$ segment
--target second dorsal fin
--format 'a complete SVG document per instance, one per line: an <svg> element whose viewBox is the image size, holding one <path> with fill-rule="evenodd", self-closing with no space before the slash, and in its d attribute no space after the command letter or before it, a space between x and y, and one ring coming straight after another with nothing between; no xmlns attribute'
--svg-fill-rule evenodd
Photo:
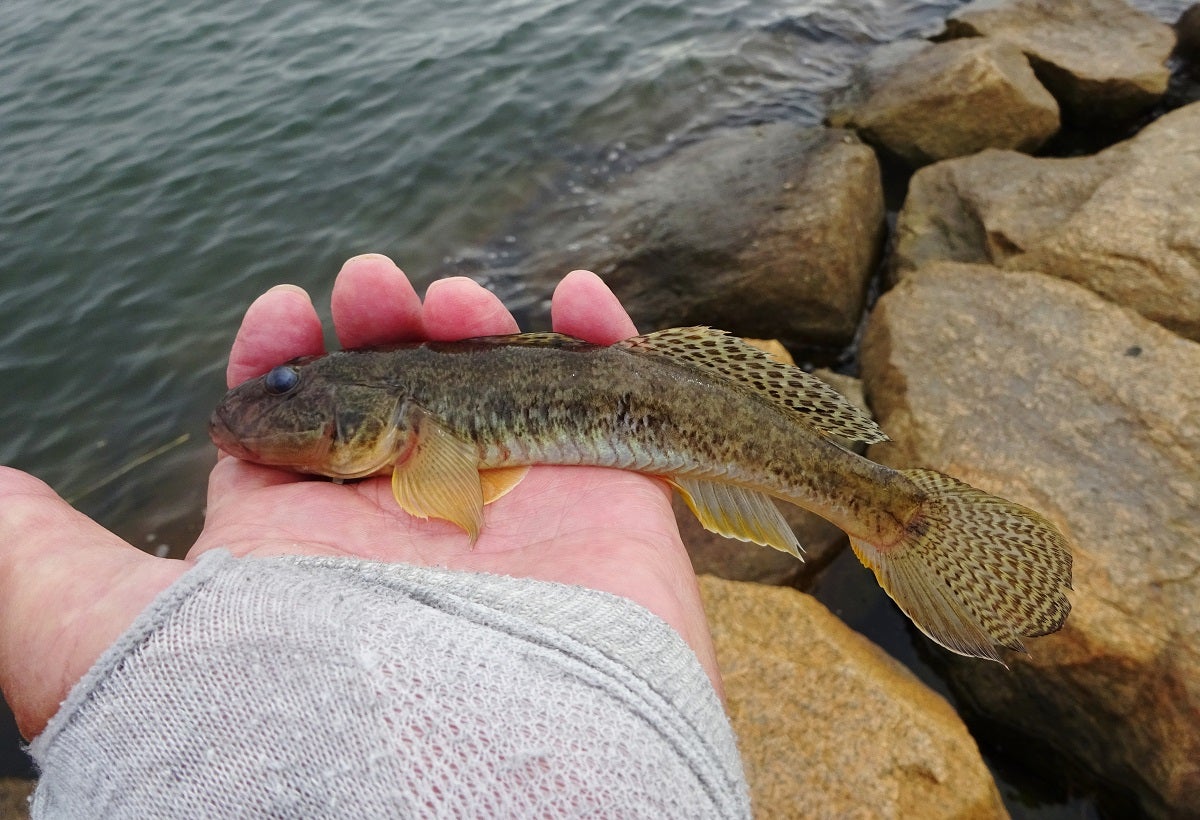
<svg viewBox="0 0 1200 820"><path fill-rule="evenodd" d="M868 443L884 441L889 439L874 421L828 384L796 367L778 362L762 351L723 331L701 326L668 329L623 340L614 345L636 354L658 356L689 364L733 381L792 413L820 433Z"/></svg>

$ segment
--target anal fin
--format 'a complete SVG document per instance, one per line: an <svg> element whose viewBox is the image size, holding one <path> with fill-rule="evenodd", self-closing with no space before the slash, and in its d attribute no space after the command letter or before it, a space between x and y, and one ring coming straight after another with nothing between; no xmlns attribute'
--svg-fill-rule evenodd
<svg viewBox="0 0 1200 820"><path fill-rule="evenodd" d="M789 553L802 560L801 547L793 531L771 498L763 493L724 482L694 478L672 477L671 481L699 521L706 529L724 536L768 546Z"/></svg>
<svg viewBox="0 0 1200 820"><path fill-rule="evenodd" d="M530 468L529 466L508 467L494 468L480 471L479 475L482 486L483 500L484 505L492 503L505 495L517 486L526 476Z"/></svg>
<svg viewBox="0 0 1200 820"><path fill-rule="evenodd" d="M415 442L407 458L395 465L392 476L392 489L396 500L407 513L420 518L438 518L452 522L466 531L474 544L482 528L484 502L476 447L449 432L434 418L423 414L417 421Z"/></svg>

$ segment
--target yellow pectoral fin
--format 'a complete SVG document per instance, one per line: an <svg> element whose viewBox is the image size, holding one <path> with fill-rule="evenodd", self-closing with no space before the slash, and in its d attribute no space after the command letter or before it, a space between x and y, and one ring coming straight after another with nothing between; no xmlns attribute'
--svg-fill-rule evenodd
<svg viewBox="0 0 1200 820"><path fill-rule="evenodd" d="M496 468L480 471L479 476L482 484L483 500L484 505L492 503L508 493L513 489L524 479L530 468L529 466Z"/></svg>
<svg viewBox="0 0 1200 820"><path fill-rule="evenodd" d="M771 547L791 554L802 560L800 545L793 531L771 498L759 492L735 485L710 480L675 477L670 480L704 528L722 535Z"/></svg>
<svg viewBox="0 0 1200 820"><path fill-rule="evenodd" d="M482 528L484 499L478 467L478 455L475 446L454 436L433 418L424 415L417 426L415 443L407 458L395 466L392 477L393 493L400 506L411 515L422 518L438 518L452 522L467 532L473 545Z"/></svg>

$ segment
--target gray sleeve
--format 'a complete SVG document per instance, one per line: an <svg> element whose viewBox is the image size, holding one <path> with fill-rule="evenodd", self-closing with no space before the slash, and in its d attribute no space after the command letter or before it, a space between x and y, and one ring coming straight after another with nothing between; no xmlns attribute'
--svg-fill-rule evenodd
<svg viewBox="0 0 1200 820"><path fill-rule="evenodd" d="M206 557L154 602L76 687L30 750L42 774L31 804L34 818L115 817L530 817L534 816L749 817L747 789L730 724L693 652L666 623L630 601L592 590L525 579L341 559L301 558L236 559L219 551Z"/></svg>

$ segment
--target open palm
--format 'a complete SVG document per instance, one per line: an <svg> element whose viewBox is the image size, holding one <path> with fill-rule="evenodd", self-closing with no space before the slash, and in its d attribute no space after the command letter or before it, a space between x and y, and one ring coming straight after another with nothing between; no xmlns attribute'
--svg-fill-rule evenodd
<svg viewBox="0 0 1200 820"><path fill-rule="evenodd" d="M719 680L693 574L675 524L665 483L632 473L587 467L535 467L512 492L486 508L483 532L473 548L464 532L444 521L414 519L397 506L385 477L340 486L222 456L210 477L206 526L184 561L154 558L136 549L69 507L44 484L18 470L0 469L0 684L26 738L38 734L72 686L150 601L182 574L201 553L221 547L239 556L332 555L490 572L576 584L625 596L647 607L675 627L695 651L718 689ZM405 276L386 258L373 255L350 259L335 282L332 304L336 332L345 348L425 338L442 340L514 332L516 322L493 295L466 279L443 280L430 287L423 305ZM285 285L265 293L249 308L231 354L227 377L231 387L293 357L324 352L320 321L305 292ZM555 329L602 344L634 335L633 325L616 300L595 275L576 271L561 282L552 305Z"/></svg>

